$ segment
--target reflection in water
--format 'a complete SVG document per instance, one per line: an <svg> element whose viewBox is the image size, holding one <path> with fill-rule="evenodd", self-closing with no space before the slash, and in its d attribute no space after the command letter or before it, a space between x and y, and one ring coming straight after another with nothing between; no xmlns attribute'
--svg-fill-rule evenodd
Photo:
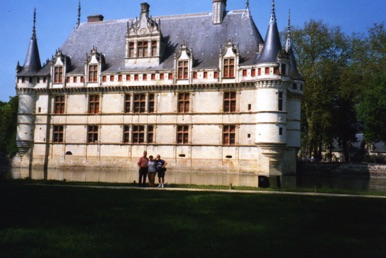
<svg viewBox="0 0 386 258"><path fill-rule="evenodd" d="M36 180L41 180L45 179L72 182L94 182L117 183L132 183L138 181L138 170L98 169L91 170L82 168L72 169L49 169L45 178L43 169L34 169L30 170L26 168L14 168L10 170L5 168L0 168L0 180L5 179L19 179L30 178ZM280 184L284 188L307 188L318 189L322 188L351 190L374 191L386 192L386 177L345 177L299 176L297 177L283 177ZM168 170L165 177L165 184L180 184L203 185L221 185L246 186L257 187L259 184L259 177L254 174L235 174L202 172L179 172Z"/></svg>

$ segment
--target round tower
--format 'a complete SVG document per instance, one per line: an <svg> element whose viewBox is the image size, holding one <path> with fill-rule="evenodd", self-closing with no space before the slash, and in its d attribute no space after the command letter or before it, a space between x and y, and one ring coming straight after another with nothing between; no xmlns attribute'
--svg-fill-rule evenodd
<svg viewBox="0 0 386 258"><path fill-rule="evenodd" d="M38 80L37 73L41 68L40 58L39 53L36 34L36 8L34 11L32 34L24 65L23 67L17 66L17 78L16 87L19 100L18 112L17 131L16 141L19 154L22 157L33 145L34 139L35 117L35 102L36 100L34 87Z"/></svg>
<svg viewBox="0 0 386 258"><path fill-rule="evenodd" d="M257 59L256 63L259 70L260 79L257 83L257 94L256 98L257 114L256 137L256 143L261 149L263 154L267 159L266 170L269 175L283 175L282 163L284 157L283 154L287 144L287 88L288 82L283 79L282 75L287 73L288 67L288 56L283 52L276 20L274 0L272 2L272 11L268 28L263 48Z"/></svg>

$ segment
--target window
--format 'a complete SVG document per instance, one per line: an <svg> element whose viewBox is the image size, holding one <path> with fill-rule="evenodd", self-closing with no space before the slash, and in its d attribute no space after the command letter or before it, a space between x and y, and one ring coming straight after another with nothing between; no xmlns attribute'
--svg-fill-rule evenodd
<svg viewBox="0 0 386 258"><path fill-rule="evenodd" d="M148 126L147 137L147 142L149 143L153 143L154 141L154 126Z"/></svg>
<svg viewBox="0 0 386 258"><path fill-rule="evenodd" d="M134 80L137 81L139 80L139 75L137 74L134 75Z"/></svg>
<svg viewBox="0 0 386 258"><path fill-rule="evenodd" d="M188 79L188 61L179 61L178 64L178 79Z"/></svg>
<svg viewBox="0 0 386 258"><path fill-rule="evenodd" d="M179 125L181 126L177 126L177 143L180 144L186 144L188 143L189 135L188 126L184 125Z"/></svg>
<svg viewBox="0 0 386 258"><path fill-rule="evenodd" d="M265 69L265 75L269 75L270 73L270 69L271 68L267 67Z"/></svg>
<svg viewBox="0 0 386 258"><path fill-rule="evenodd" d="M54 101L54 113L57 114L64 114L65 106L65 96L55 96Z"/></svg>
<svg viewBox="0 0 386 258"><path fill-rule="evenodd" d="M152 41L151 56L153 57L157 56L157 41Z"/></svg>
<svg viewBox="0 0 386 258"><path fill-rule="evenodd" d="M262 75L261 74L261 68L258 68L258 76Z"/></svg>
<svg viewBox="0 0 386 258"><path fill-rule="evenodd" d="M278 92L278 109L279 111L283 111L283 92Z"/></svg>
<svg viewBox="0 0 386 258"><path fill-rule="evenodd" d="M206 79L208 78L208 72L204 72L203 74L203 78Z"/></svg>
<svg viewBox="0 0 386 258"><path fill-rule="evenodd" d="M122 75L118 75L118 82L122 82Z"/></svg>
<svg viewBox="0 0 386 258"><path fill-rule="evenodd" d="M247 70L245 69L242 70L243 77L246 77L247 75Z"/></svg>
<svg viewBox="0 0 386 258"><path fill-rule="evenodd" d="M145 136L144 128L146 127L142 126L133 126L133 143L139 144L140 143L144 143L144 134Z"/></svg>
<svg viewBox="0 0 386 258"><path fill-rule="evenodd" d="M126 75L126 81L129 81L130 79L130 75Z"/></svg>
<svg viewBox="0 0 386 258"><path fill-rule="evenodd" d="M67 83L70 83L70 77L67 77L66 80Z"/></svg>
<svg viewBox="0 0 386 258"><path fill-rule="evenodd" d="M151 80L155 80L156 79L156 75L155 74L151 74Z"/></svg>
<svg viewBox="0 0 386 258"><path fill-rule="evenodd" d="M54 83L62 83L63 71L63 67L61 66L57 66L55 67L54 68Z"/></svg>
<svg viewBox="0 0 386 258"><path fill-rule="evenodd" d="M256 69L252 68L251 72L251 76L254 77L256 76Z"/></svg>
<svg viewBox="0 0 386 258"><path fill-rule="evenodd" d="M194 72L193 75L193 79L197 79L197 72Z"/></svg>
<svg viewBox="0 0 386 258"><path fill-rule="evenodd" d="M143 74L143 81L146 81L147 79L147 74Z"/></svg>
<svg viewBox="0 0 386 258"><path fill-rule="evenodd" d="M218 79L218 72L216 72L218 71L214 72L214 78L217 79Z"/></svg>
<svg viewBox="0 0 386 258"><path fill-rule="evenodd" d="M189 112L189 106L190 94L188 93L179 93L178 96L178 113L184 113Z"/></svg>
<svg viewBox="0 0 386 258"><path fill-rule="evenodd" d="M146 57L148 56L147 52L148 46L148 42L146 41L142 41L144 42L138 42L137 49L137 57Z"/></svg>
<svg viewBox="0 0 386 258"><path fill-rule="evenodd" d="M134 44L135 43L131 42L129 44L129 57L134 57Z"/></svg>
<svg viewBox="0 0 386 258"><path fill-rule="evenodd" d="M284 74L285 76L286 72L286 64L281 64L281 74Z"/></svg>
<svg viewBox="0 0 386 258"><path fill-rule="evenodd" d="M130 141L130 126L126 125L125 127L124 125L123 134L123 143L129 143Z"/></svg>
<svg viewBox="0 0 386 258"><path fill-rule="evenodd" d="M64 129L63 125L54 125L53 128L53 142L56 143L62 143L64 138L63 135L64 135L63 132L63 127Z"/></svg>
<svg viewBox="0 0 386 258"><path fill-rule="evenodd" d="M280 136L283 135L283 128L281 127L279 127L279 134Z"/></svg>
<svg viewBox="0 0 386 258"><path fill-rule="evenodd" d="M225 92L224 95L224 112L226 112L231 113L236 112L236 92Z"/></svg>
<svg viewBox="0 0 386 258"><path fill-rule="evenodd" d="M73 82L76 83L77 83L77 77L75 75L73 78Z"/></svg>
<svg viewBox="0 0 386 258"><path fill-rule="evenodd" d="M89 114L98 114L99 112L99 95L89 95Z"/></svg>
<svg viewBox="0 0 386 258"><path fill-rule="evenodd" d="M165 76L164 75L166 74L162 73L160 75L160 80L164 80Z"/></svg>
<svg viewBox="0 0 386 258"><path fill-rule="evenodd" d="M235 143L235 133L236 127L234 125L230 125L228 126L224 126L223 129L223 145L234 145Z"/></svg>
<svg viewBox="0 0 386 258"><path fill-rule="evenodd" d="M91 82L96 82L98 81L97 77L98 71L98 66L96 65L89 65L89 76L88 81Z"/></svg>
<svg viewBox="0 0 386 258"><path fill-rule="evenodd" d="M171 80L173 79L173 73L169 73L168 75L168 79Z"/></svg>
<svg viewBox="0 0 386 258"><path fill-rule="evenodd" d="M81 83L84 83L84 78L85 77L81 76Z"/></svg>
<svg viewBox="0 0 386 258"><path fill-rule="evenodd" d="M275 75L279 75L279 68L278 67L274 67L274 73Z"/></svg>
<svg viewBox="0 0 386 258"><path fill-rule="evenodd" d="M146 102L146 98L145 94L135 94L134 97L134 113L144 113L145 111Z"/></svg>
<svg viewBox="0 0 386 258"><path fill-rule="evenodd" d="M129 113L131 110L131 96L130 94L126 94L125 96L124 105L124 111L125 113Z"/></svg>
<svg viewBox="0 0 386 258"><path fill-rule="evenodd" d="M233 78L235 77L234 73L235 65L234 67L235 63L234 65L235 59L233 58L228 58L224 59L224 78Z"/></svg>
<svg viewBox="0 0 386 258"><path fill-rule="evenodd" d="M154 94L149 94L148 97L148 112L150 113L154 113L155 107L155 103Z"/></svg>
<svg viewBox="0 0 386 258"><path fill-rule="evenodd" d="M140 125L135 125L133 126L132 127L132 131L133 143L136 144L145 143L145 132L146 126ZM130 126L126 124L123 128L123 143L129 143L130 141ZM147 129L147 143L152 143L154 140L154 126L148 124Z"/></svg>
<svg viewBox="0 0 386 258"><path fill-rule="evenodd" d="M110 75L110 82L114 82L114 75Z"/></svg>
<svg viewBox="0 0 386 258"><path fill-rule="evenodd" d="M297 84L295 83L293 83L293 89L296 90L297 90Z"/></svg>
<svg viewBox="0 0 386 258"><path fill-rule="evenodd" d="M105 75L102 77L102 81L105 82L107 81L107 77Z"/></svg>
<svg viewBox="0 0 386 258"><path fill-rule="evenodd" d="M90 125L88 126L87 137L88 137L87 140L88 143L94 143L98 142L98 126L94 125Z"/></svg>

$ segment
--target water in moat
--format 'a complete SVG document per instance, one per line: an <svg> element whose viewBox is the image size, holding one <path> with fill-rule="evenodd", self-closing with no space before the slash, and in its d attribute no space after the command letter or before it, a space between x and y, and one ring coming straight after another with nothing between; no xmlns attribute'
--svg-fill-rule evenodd
<svg viewBox="0 0 386 258"><path fill-rule="evenodd" d="M133 183L138 181L138 171L134 169L130 170L118 169L84 169L80 168L76 169L49 169L45 172L41 169L16 168L10 169L6 167L0 167L0 181L8 179L21 179L30 178L36 180L53 180L71 182L93 182L116 183ZM386 177L364 177L334 176L288 176L281 178L279 184L281 188L309 188L317 190L322 188L342 190L386 192ZM169 170L166 174L165 181L166 185L181 184L208 185L216 185L251 186L251 187L264 186L261 181L265 178L252 174L237 174L204 172L181 172ZM269 178L270 186L277 187L277 178Z"/></svg>

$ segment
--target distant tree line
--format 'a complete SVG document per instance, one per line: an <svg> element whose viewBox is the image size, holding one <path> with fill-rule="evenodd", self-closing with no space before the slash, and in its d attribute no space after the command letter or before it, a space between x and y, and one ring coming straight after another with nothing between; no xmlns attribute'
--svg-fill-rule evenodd
<svg viewBox="0 0 386 258"><path fill-rule="evenodd" d="M367 142L386 141L386 30L384 24L375 24L369 30L367 34L357 34L347 35L341 31L340 27L332 27L325 24L321 21L310 20L304 24L304 28L292 28L291 33L292 43L299 69L305 80L304 98L302 102L302 121L301 125L302 139L301 145L303 154L320 158L323 150L331 149L335 140L345 153L346 160L349 160L348 150L351 142L355 141L355 134L362 131ZM16 152L16 132L18 101L18 97L12 97L8 103L0 102L0 152L11 154Z"/></svg>
<svg viewBox="0 0 386 258"><path fill-rule="evenodd" d="M9 102L4 102L0 101L0 155L10 154L13 155L17 152L16 146L16 131L17 123L18 101L18 97L11 97Z"/></svg>
<svg viewBox="0 0 386 258"><path fill-rule="evenodd" d="M302 104L302 140L301 144L303 153L320 159L323 151L331 149L334 141L342 148L347 162L349 159L348 151L351 142L356 140L355 135L359 132L363 132L366 142L386 141L386 32L384 24L375 24L371 27L366 35L355 33L349 36L342 32L340 27L330 27L320 21L311 20L304 24L304 28L296 28L292 30L292 42L299 69L305 80L304 98Z"/></svg>

